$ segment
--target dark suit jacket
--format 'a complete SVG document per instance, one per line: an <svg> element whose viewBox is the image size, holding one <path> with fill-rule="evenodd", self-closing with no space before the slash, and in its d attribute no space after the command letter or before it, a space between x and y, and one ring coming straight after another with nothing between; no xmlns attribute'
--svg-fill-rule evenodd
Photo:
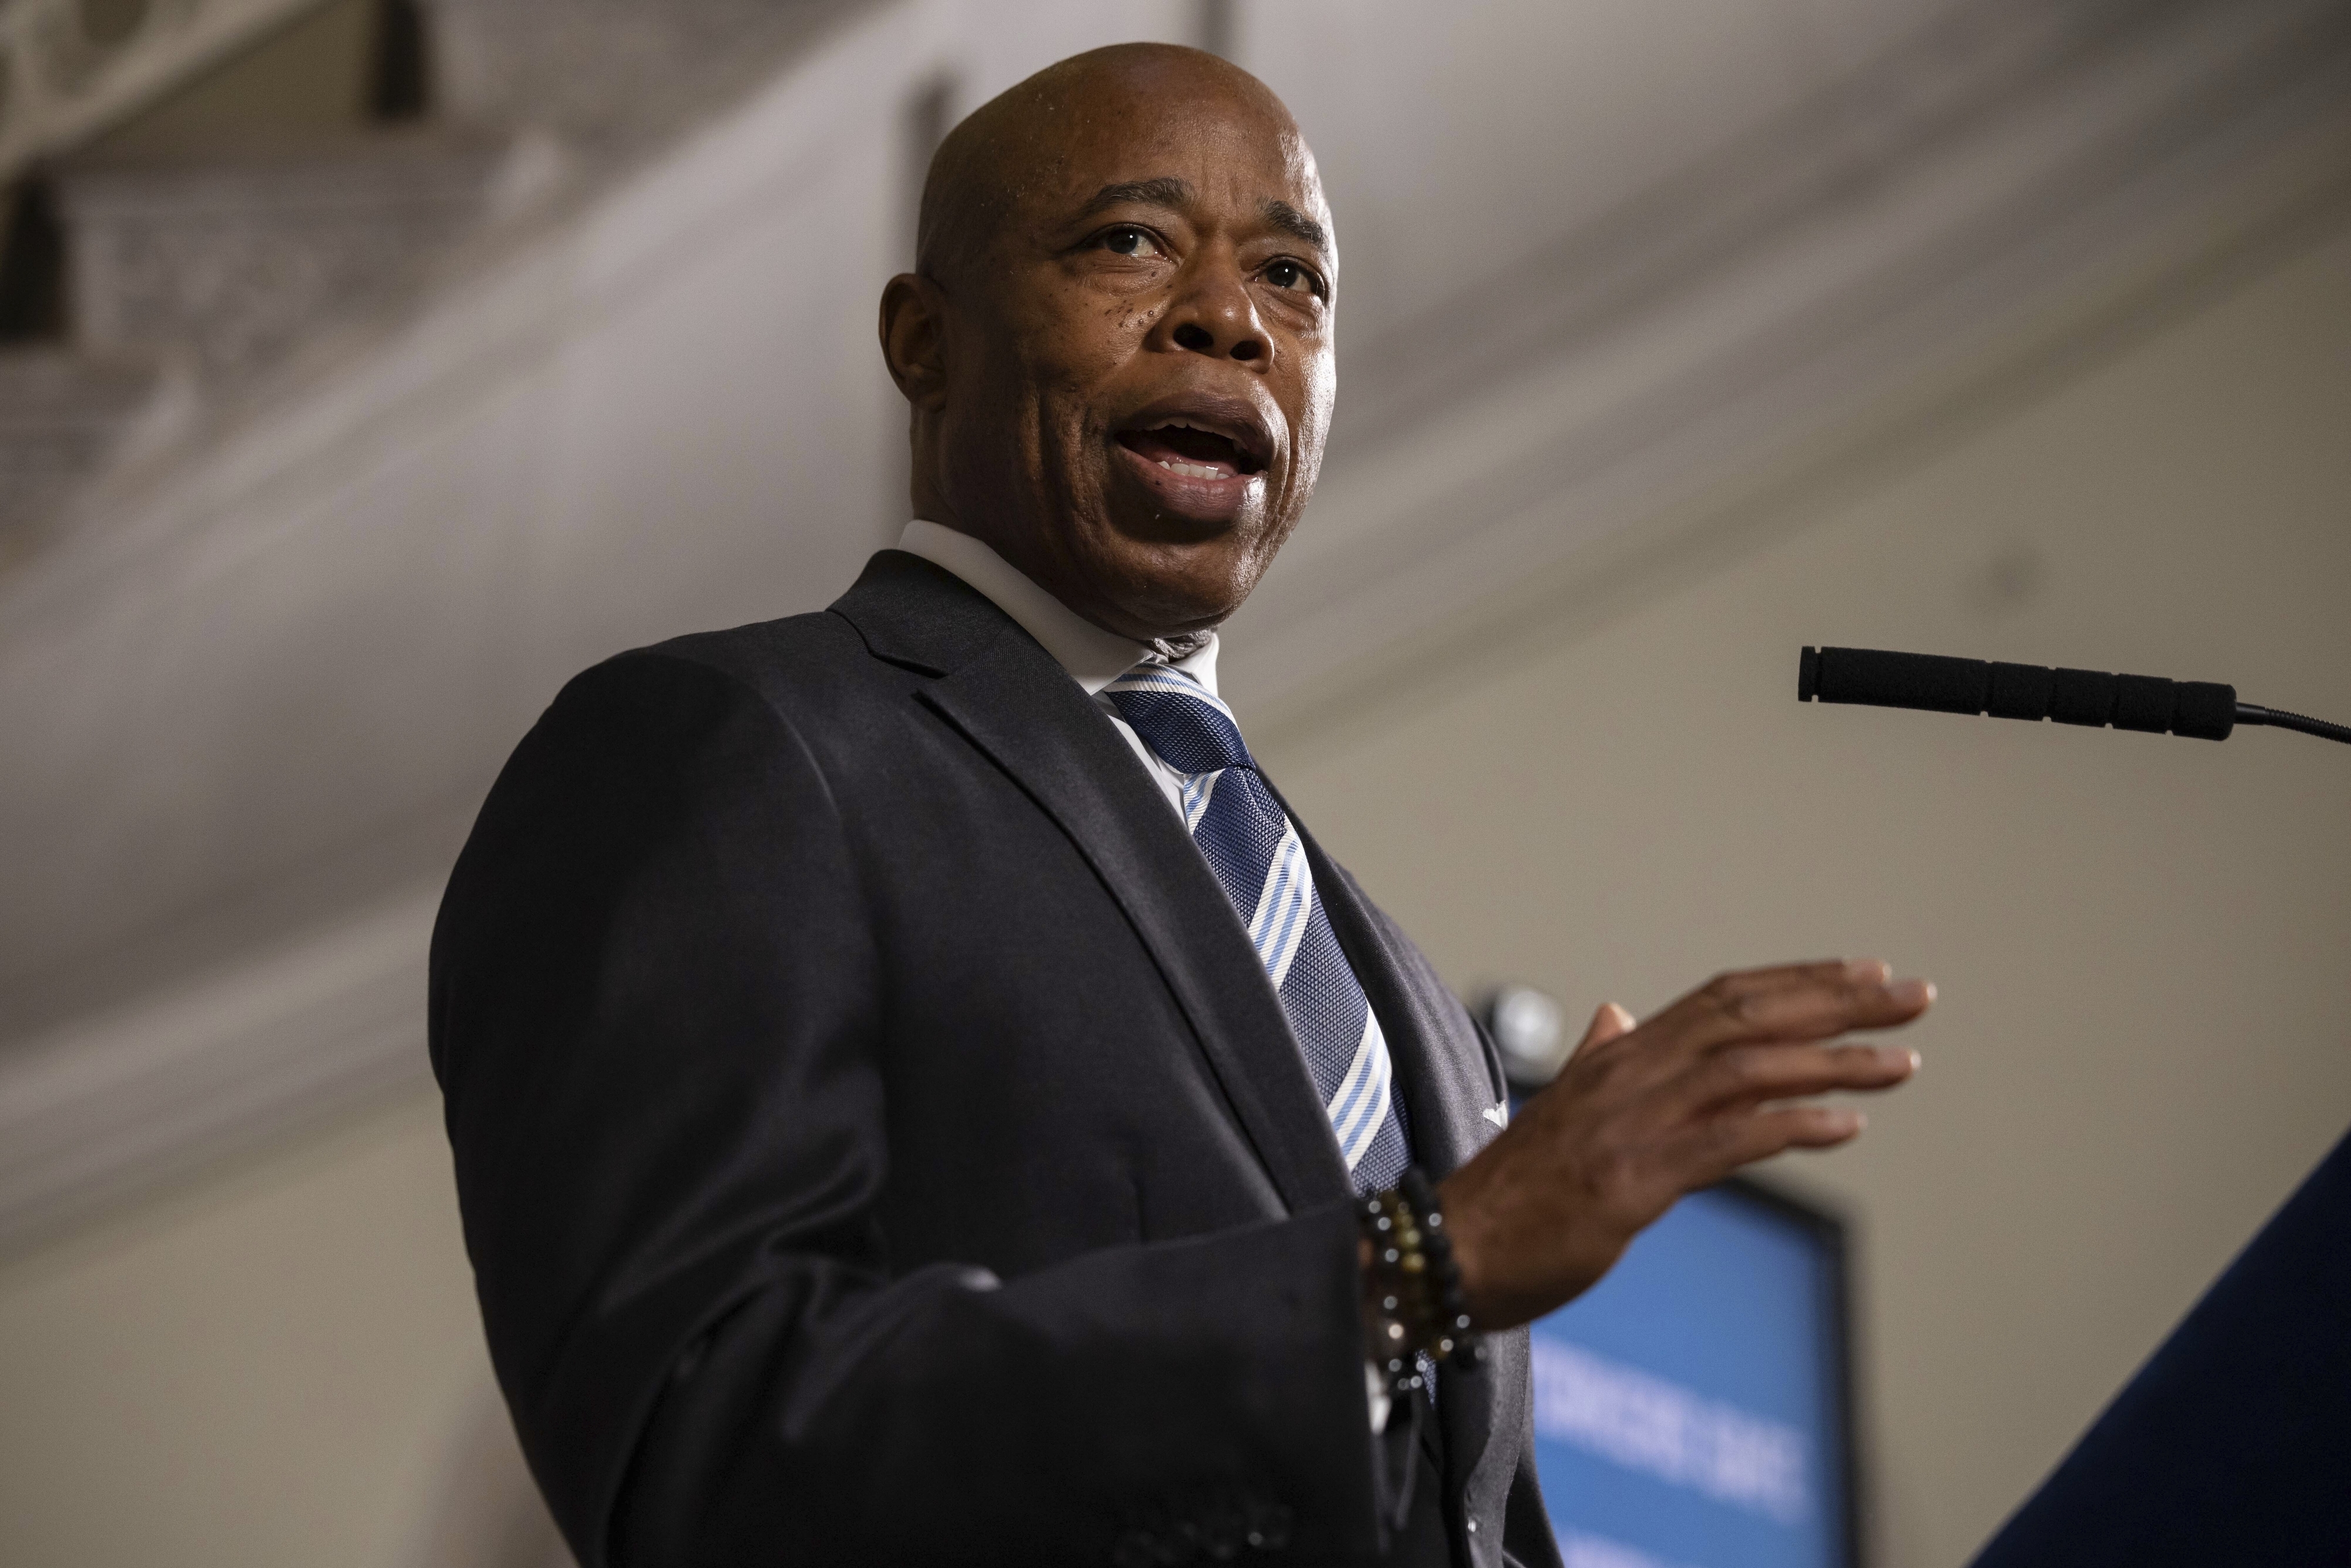
<svg viewBox="0 0 2351 1568"><path fill-rule="evenodd" d="M612 659L571 682L520 746L490 796L451 882L433 943L432 1041L492 1355L533 1469L581 1563L1132 1563L1275 1552L1282 1562L1470 1563L1557 1563L1532 1478L1524 1333L1494 1336L1487 1365L1441 1379L1442 1479L1392 1543L1376 1519L1350 1186L1301 1056L1243 927L1180 823L1115 730L1044 651L984 597L916 557L885 550L830 612L680 640ZM1309 841L1318 887L1391 1043L1420 1163L1441 1177L1496 1131L1480 1113L1505 1095L1498 1062L1420 954Z"/></svg>

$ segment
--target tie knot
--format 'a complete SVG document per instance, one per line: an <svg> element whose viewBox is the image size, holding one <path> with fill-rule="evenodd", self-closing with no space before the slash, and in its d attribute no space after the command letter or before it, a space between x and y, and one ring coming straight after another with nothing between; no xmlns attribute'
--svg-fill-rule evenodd
<svg viewBox="0 0 2351 1568"><path fill-rule="evenodd" d="M1229 709L1194 678L1174 667L1150 663L1138 664L1104 690L1121 715L1152 749L1171 767L1186 774L1201 774L1235 767L1256 768Z"/></svg>

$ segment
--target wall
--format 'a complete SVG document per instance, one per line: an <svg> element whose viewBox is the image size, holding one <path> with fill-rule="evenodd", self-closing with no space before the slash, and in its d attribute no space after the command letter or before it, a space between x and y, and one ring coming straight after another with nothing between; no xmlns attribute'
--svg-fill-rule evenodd
<svg viewBox="0 0 2351 1568"><path fill-rule="evenodd" d="M252 1165L233 1168L44 1251L0 1264L0 1560L23 1568L102 1568L109 1564L217 1568L332 1564L342 1568L536 1568L546 1560L544 1526L534 1548L533 1511L516 1507L520 1465L490 1385L434 1099L413 1093Z"/></svg>

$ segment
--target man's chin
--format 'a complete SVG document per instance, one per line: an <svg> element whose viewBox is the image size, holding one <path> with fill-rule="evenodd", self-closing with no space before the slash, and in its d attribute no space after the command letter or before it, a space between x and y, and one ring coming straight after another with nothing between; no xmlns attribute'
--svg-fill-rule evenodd
<svg viewBox="0 0 2351 1568"><path fill-rule="evenodd" d="M1256 581L1255 563L1239 552L1230 537L1214 543L1191 546L1148 545L1132 541L1103 582L1123 633L1141 641L1173 638L1215 629L1238 609Z"/></svg>

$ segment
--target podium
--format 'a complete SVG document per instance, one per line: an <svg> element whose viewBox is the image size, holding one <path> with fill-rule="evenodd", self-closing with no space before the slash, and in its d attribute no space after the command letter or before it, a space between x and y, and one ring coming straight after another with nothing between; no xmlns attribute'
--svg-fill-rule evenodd
<svg viewBox="0 0 2351 1568"><path fill-rule="evenodd" d="M2063 1462L1973 1561L1972 1568L2335 1568L2351 1564L2351 1134L2337 1145L2127 1385Z"/></svg>

